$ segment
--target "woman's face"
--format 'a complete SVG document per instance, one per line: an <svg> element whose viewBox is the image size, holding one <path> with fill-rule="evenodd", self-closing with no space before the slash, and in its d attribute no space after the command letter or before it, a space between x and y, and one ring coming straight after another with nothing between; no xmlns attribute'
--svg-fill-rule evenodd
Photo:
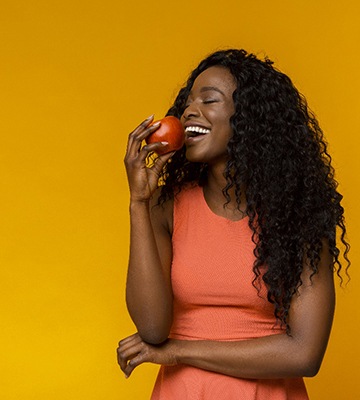
<svg viewBox="0 0 360 400"><path fill-rule="evenodd" d="M181 120L185 128L185 134L186 156L189 161L206 163L210 165L221 162L226 162L228 156L227 151L227 145L232 133L232 129L230 125L230 117L234 114L235 110L232 95L236 88L236 83L234 78L227 68L215 66L207 69L198 76L194 82L193 86L186 103L186 107L182 116Z"/></svg>

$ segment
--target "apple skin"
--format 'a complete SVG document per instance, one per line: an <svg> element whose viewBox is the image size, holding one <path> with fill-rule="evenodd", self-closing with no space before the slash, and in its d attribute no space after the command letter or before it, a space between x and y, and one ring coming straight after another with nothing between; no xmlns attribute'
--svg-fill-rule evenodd
<svg viewBox="0 0 360 400"><path fill-rule="evenodd" d="M184 145L185 137L184 129L179 119L173 116L167 116L160 120L161 124L160 127L145 139L146 143L149 144L159 142L168 142L168 145L164 146L160 149L156 150L156 153L159 155L165 154L174 151L179 150ZM154 121L151 125L155 124L158 121Z"/></svg>

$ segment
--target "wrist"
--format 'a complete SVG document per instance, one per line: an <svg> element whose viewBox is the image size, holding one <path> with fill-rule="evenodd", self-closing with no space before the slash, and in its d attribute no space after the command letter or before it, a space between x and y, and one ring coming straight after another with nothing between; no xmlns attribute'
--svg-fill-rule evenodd
<svg viewBox="0 0 360 400"><path fill-rule="evenodd" d="M185 360L188 359L188 354L189 349L188 348L190 343L190 347L191 345L191 341L170 339L171 351L173 357L176 362L176 364L181 364L185 363Z"/></svg>
<svg viewBox="0 0 360 400"><path fill-rule="evenodd" d="M169 353L172 361L172 365L177 365L182 363L181 359L182 349L181 351L182 343L184 341L172 339L168 339L167 344Z"/></svg>
<svg viewBox="0 0 360 400"><path fill-rule="evenodd" d="M130 206L129 204L130 210L138 208L149 208L150 200L151 199L140 199L132 198L131 196L130 201Z"/></svg>

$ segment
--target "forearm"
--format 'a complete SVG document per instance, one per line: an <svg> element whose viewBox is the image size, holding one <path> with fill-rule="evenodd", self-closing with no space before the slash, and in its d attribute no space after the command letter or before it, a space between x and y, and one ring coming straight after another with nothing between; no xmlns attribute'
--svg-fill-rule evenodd
<svg viewBox="0 0 360 400"><path fill-rule="evenodd" d="M325 244L319 265L319 272L313 276L311 270L305 266L301 278L302 284L292 299L289 315L289 322L291 329L291 336L284 333L255 339L233 342L199 341L177 341L173 343L175 355L178 362L213 371L243 378L280 378L304 376L314 376L319 370L327 345L331 330L335 304L335 294L332 267L332 258Z"/></svg>
<svg viewBox="0 0 360 400"><path fill-rule="evenodd" d="M172 295L170 278L163 267L157 246L153 229L151 223L149 204L145 202L131 202L130 207L130 254L127 281L126 295L128 310L140 334L144 340L152 343L161 342L167 338L170 328L172 320Z"/></svg>
<svg viewBox="0 0 360 400"><path fill-rule="evenodd" d="M228 375L243 378L253 379L270 378L281 378L305 376L312 376L316 374L320 365L323 354L321 351L311 354L308 347L303 343L285 334L281 334L255 339L233 342L203 341L175 341L172 345L174 353L178 363L186 364L203 369Z"/></svg>
<svg viewBox="0 0 360 400"><path fill-rule="evenodd" d="M136 334L134 340L129 338L124 340L119 349L119 357L121 366L127 377L139 365L145 362L150 362L164 365L185 364L231 376L250 379L299 377L304 376L314 376L319 370L327 345L331 329L335 304L335 293L333 281L332 258L328 251L324 250L319 267L319 272L310 279L311 271L305 268L302 275L302 283L297 292L293 297L289 314L289 321L291 329L291 336L284 333L246 340L229 342L215 341L187 341L170 339L160 346L151 346L139 341Z"/></svg>

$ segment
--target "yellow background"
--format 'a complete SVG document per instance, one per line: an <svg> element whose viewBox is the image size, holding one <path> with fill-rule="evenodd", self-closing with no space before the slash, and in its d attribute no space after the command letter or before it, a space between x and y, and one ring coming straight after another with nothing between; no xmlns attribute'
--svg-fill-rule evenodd
<svg viewBox="0 0 360 400"><path fill-rule="evenodd" d="M222 47L241 47L261 55L266 54L288 75L305 95L320 121L329 142L344 199L348 224L348 236L352 244L352 281L344 290L337 286L338 297L335 323L324 363L318 376L307 381L311 399L350 400L359 398L360 389L359 312L360 305L359 262L359 180L360 6L356 0L261 1L219 0L146 1L84 0L0 0L0 104L1 158L0 281L0 400L39 400L46 399L87 400L148 399L158 367L147 365L138 368L129 380L125 380L116 364L115 351L118 340L135 331L124 305L124 288L128 251L128 190L122 161L128 132L150 114L163 115L190 71L208 53Z"/></svg>

